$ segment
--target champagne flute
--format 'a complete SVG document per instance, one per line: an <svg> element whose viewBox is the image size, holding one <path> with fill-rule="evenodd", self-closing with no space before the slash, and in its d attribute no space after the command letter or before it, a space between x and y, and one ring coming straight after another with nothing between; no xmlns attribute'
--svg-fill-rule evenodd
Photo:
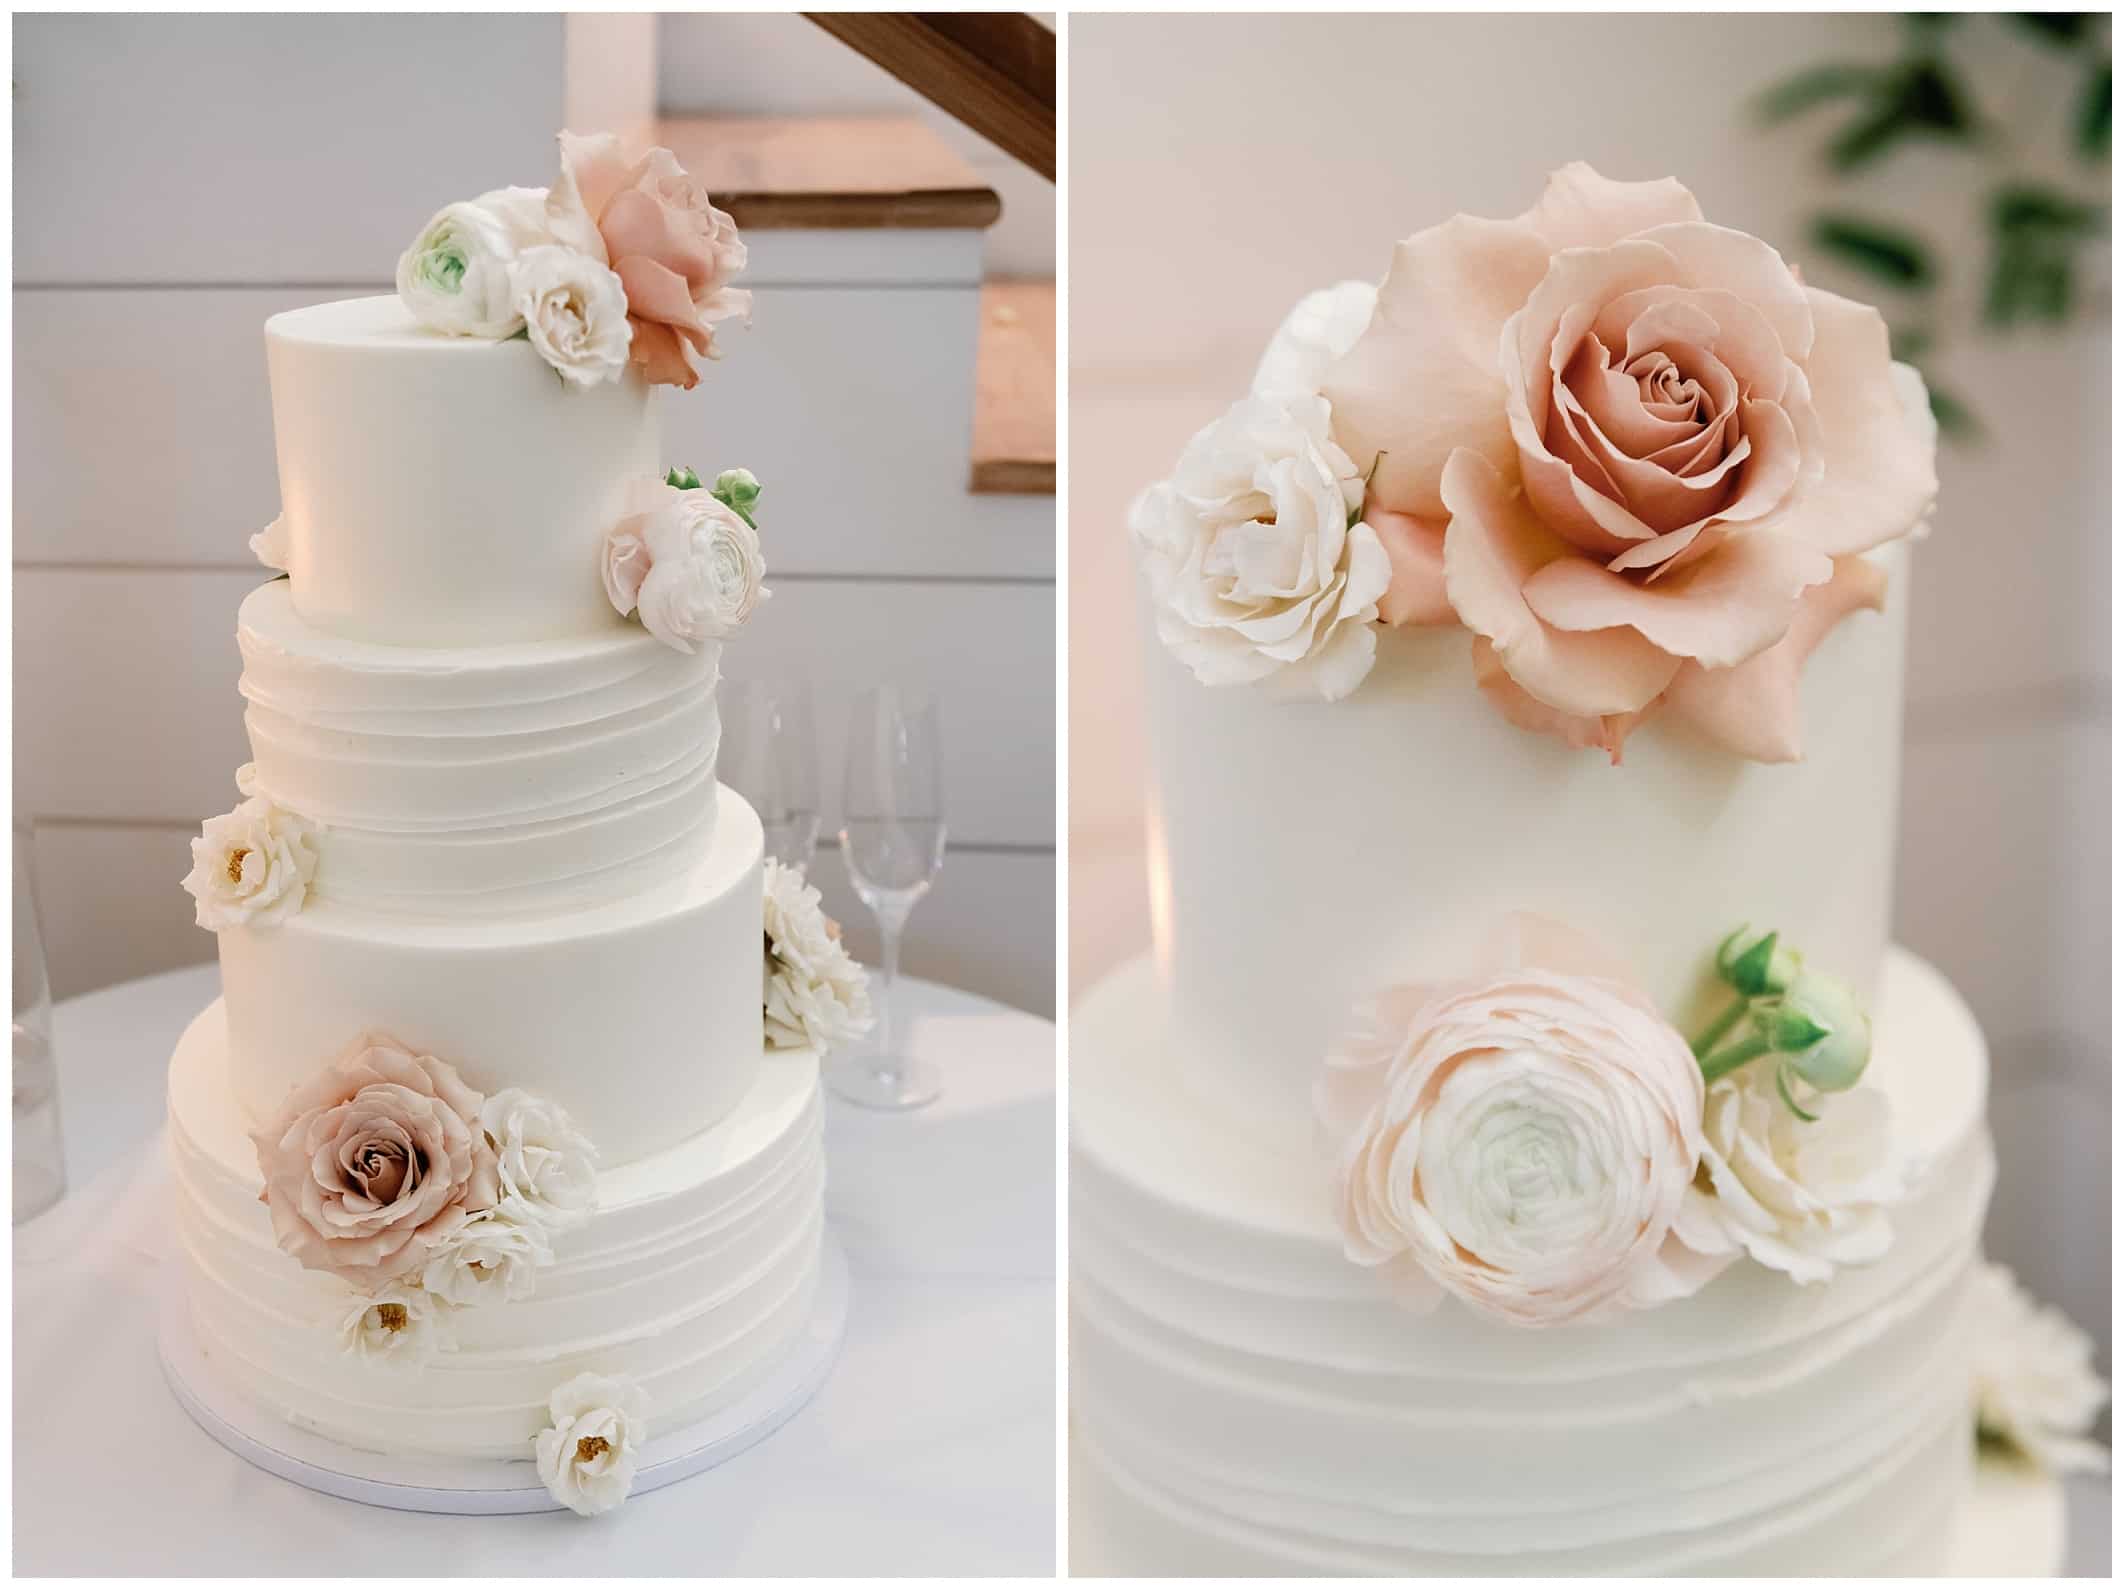
<svg viewBox="0 0 2124 1590"><path fill-rule="evenodd" d="M864 1049L836 1060L828 1067L828 1084L843 1099L872 1109L910 1109L932 1102L942 1091L938 1069L903 1051L896 1031L895 1000L901 932L916 902L926 893L943 859L945 840L938 713L933 700L888 687L859 694L851 716L844 776L842 851L854 890L877 919L883 951L875 1030Z"/></svg>
<svg viewBox="0 0 2124 1590"><path fill-rule="evenodd" d="M810 688L804 682L750 680L726 685L722 710L724 733L717 763L721 779L753 805L763 824L767 852L785 865L806 869L814 853L821 824L820 784Z"/></svg>

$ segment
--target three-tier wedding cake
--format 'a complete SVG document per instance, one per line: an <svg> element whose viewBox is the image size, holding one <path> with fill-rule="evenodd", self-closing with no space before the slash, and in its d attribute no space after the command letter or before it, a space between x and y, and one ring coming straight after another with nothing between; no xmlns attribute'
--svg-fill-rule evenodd
<svg viewBox="0 0 2124 1590"><path fill-rule="evenodd" d="M1983 1037L1949 984L1888 939L1910 545L1932 509L1934 430L1917 373L1894 362L1877 312L1808 285L1764 242L1711 224L1676 182L1617 183L1572 166L1516 220L1458 217L1402 241L1381 284L1349 283L1306 298L1273 340L1248 396L1200 433L1131 514L1148 597L1153 950L1082 1000L1072 1027L1073 1566L1078 1572L1484 1574L1918 1572L1942 1567L1972 1482L1970 1294L1992 1174Z"/></svg>
<svg viewBox="0 0 2124 1590"><path fill-rule="evenodd" d="M244 600L238 622L251 761L235 775L242 803L206 825L185 883L219 941L223 994L183 1036L169 1069L170 1136L189 1328L211 1373L286 1424L370 1454L533 1461L556 1503L595 1513L625 1496L649 1431L679 1431L731 1406L789 1353L811 1319L821 1272L823 1184L817 1052L867 1019L861 977L818 915L818 895L764 856L760 820L716 775L719 652L765 596L754 478L734 469L708 483L662 459L655 387L692 387L721 320L750 312L737 231L663 149L630 160L613 139L562 135L561 174L549 189L504 188L441 211L400 261L397 293L277 314L265 327L283 512L252 544L279 577Z"/></svg>

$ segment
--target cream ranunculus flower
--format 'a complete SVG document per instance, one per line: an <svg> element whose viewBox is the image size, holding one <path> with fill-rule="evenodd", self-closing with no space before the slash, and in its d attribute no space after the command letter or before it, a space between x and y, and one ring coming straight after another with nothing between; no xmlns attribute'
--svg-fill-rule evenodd
<svg viewBox="0 0 2124 1590"><path fill-rule="evenodd" d="M2108 1397L2108 1387L2093 1369L2094 1341L2058 1310L2037 1304L2003 1264L1983 1263L1972 1277L1971 1313L1975 1340L1974 1394L1978 1436L2008 1448L2053 1473L2107 1469L2108 1452L2087 1437Z"/></svg>
<svg viewBox="0 0 2124 1590"><path fill-rule="evenodd" d="M623 515L607 534L601 566L608 596L622 616L635 611L652 635L674 649L691 655L702 643L732 637L772 593L764 586L765 564L757 531L736 512L705 489L680 489L663 482L632 482Z"/></svg>
<svg viewBox="0 0 2124 1590"><path fill-rule="evenodd" d="M514 1206L528 1210L549 1230L559 1230L578 1223L596 1206L596 1150L561 1107L516 1088L488 1096L481 1113L481 1123L495 1152L504 1208Z"/></svg>
<svg viewBox="0 0 2124 1590"><path fill-rule="evenodd" d="M1270 680L1278 694L1336 700L1350 693L1371 669L1376 643L1372 628L1390 577L1387 557L1371 527L1352 520L1365 492L1358 470L1330 434L1327 401L1303 394L1262 394L1243 400L1189 441L1173 477L1139 496L1130 516L1164 644L1207 685Z"/></svg>
<svg viewBox="0 0 2124 1590"><path fill-rule="evenodd" d="M492 1207L499 1194L494 1155L478 1122L483 1101L446 1061L413 1052L386 1035L364 1034L316 1078L291 1090L275 1119L252 1135L276 1242L306 1267L335 1275L366 1291L413 1274L474 1214Z"/></svg>
<svg viewBox="0 0 2124 1590"><path fill-rule="evenodd" d="M393 1284L375 1294L359 1297L344 1318L341 1332L342 1348L348 1354L368 1361L411 1366L429 1361L435 1354L453 1345L448 1319L449 1307L419 1287Z"/></svg>
<svg viewBox="0 0 2124 1590"><path fill-rule="evenodd" d="M838 927L823 914L820 892L808 883L801 871L769 857L764 866L764 922L766 945L763 992L766 1036L772 1046L790 1048L812 1047L822 1053L871 1031L874 1021L865 972L841 944Z"/></svg>
<svg viewBox="0 0 2124 1590"><path fill-rule="evenodd" d="M498 340L514 335L524 324L512 275L519 248L508 218L475 200L448 205L436 214L399 260L395 279L399 296L420 323L440 332Z"/></svg>
<svg viewBox="0 0 2124 1590"><path fill-rule="evenodd" d="M1680 1242L1675 1225L1700 1156L1703 1083L1687 1043L1599 949L1553 923L1522 917L1489 953L1484 971L1461 983L1392 989L1364 1008L1347 1047L1330 1059L1314 1093L1318 1119L1337 1157L1336 1211L1348 1258L1381 1272L1404 1304L1426 1310L1447 1294L1500 1320L1529 1327L1597 1319L1692 1293L1723 1265Z"/></svg>
<svg viewBox="0 0 2124 1590"><path fill-rule="evenodd" d="M1779 1097L1776 1084L1778 1056L1772 1054L1710 1084L1703 1111L1703 1160L1683 1211L1680 1228L1685 1241L1700 1253L1747 1256L1802 1283L1826 1282L1838 1267L1868 1263L1884 1254L1893 1238L1887 1211L1906 1193L1908 1168L1897 1156L1887 1100L1871 1087L1810 1096L1807 1108L1817 1119L1803 1120Z"/></svg>
<svg viewBox="0 0 2124 1590"><path fill-rule="evenodd" d="M522 1299L533 1294L536 1271L552 1262L551 1243L536 1213L514 1198L504 1197L490 1208L471 1216L434 1248L421 1274L421 1286L433 1297L451 1305L462 1307Z"/></svg>
<svg viewBox="0 0 2124 1590"><path fill-rule="evenodd" d="M515 304L534 348L571 386L582 388L619 380L626 370L631 334L625 292L616 274L593 258L559 246L548 245L529 248L518 257L514 269Z"/></svg>
<svg viewBox="0 0 2124 1590"><path fill-rule="evenodd" d="M584 1372L555 1390L548 1405L553 1424L534 1439L537 1468L551 1495L569 1509L585 1516L596 1516L620 1505L632 1487L646 1433L643 1395L637 1386L621 1379Z"/></svg>
<svg viewBox="0 0 2124 1590"><path fill-rule="evenodd" d="M239 926L263 926L281 923L302 909L318 863L315 825L259 795L251 795L229 813L206 821L201 836L191 842L193 865L182 884L195 898L197 925L216 931Z"/></svg>

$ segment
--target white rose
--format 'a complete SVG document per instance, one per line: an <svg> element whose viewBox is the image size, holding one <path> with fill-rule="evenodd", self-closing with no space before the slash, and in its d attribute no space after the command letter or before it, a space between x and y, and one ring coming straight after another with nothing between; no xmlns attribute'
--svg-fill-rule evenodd
<svg viewBox="0 0 2124 1590"><path fill-rule="evenodd" d="M1972 1276L1970 1306L1975 1340L1974 1395L1979 1436L2005 1445L2053 1473L2106 1469L2107 1452L2087 1436L2108 1396L2108 1387L2093 1370L2094 1342L2059 1311L2037 1304L2003 1265L1985 1263Z"/></svg>
<svg viewBox="0 0 2124 1590"><path fill-rule="evenodd" d="M1350 458L1331 437L1326 399L1295 394L1250 396L1196 435L1185 449L1173 477L1140 495L1131 514L1163 641L1206 685L1233 684L1275 677L1279 693L1335 700L1352 691L1372 666L1376 643L1372 626L1391 575L1387 555L1370 526L1349 522L1363 501L1364 485Z"/></svg>
<svg viewBox="0 0 2124 1590"><path fill-rule="evenodd" d="M823 1053L870 1030L874 1021L864 969L845 951L836 928L823 913L820 894L799 871L770 858L765 862L764 925L767 947L763 992L767 1041L778 1048L811 1047Z"/></svg>
<svg viewBox="0 0 2124 1590"><path fill-rule="evenodd" d="M259 795L250 795L230 813L206 820L201 836L191 842L193 865L182 886L195 897L197 925L216 931L244 924L267 925L281 923L302 909L317 868L316 826Z"/></svg>
<svg viewBox="0 0 2124 1590"><path fill-rule="evenodd" d="M1699 1159L1703 1082L1687 1043L1596 947L1554 924L1525 918L1471 978L1449 984L1390 989L1364 1007L1344 1049L1331 1057L1314 1090L1323 1138L1337 1155L1336 1214L1347 1258L1379 1273L1403 1304L1424 1311L1448 1294L1502 1322L1532 1326L1596 1320L1689 1294L1722 1266L1680 1242L1675 1222Z"/></svg>
<svg viewBox="0 0 2124 1590"><path fill-rule="evenodd" d="M262 530L251 537L248 544L254 555L262 565L280 572L287 572L289 552L285 518L279 515Z"/></svg>
<svg viewBox="0 0 2124 1590"><path fill-rule="evenodd" d="M1808 1098L1812 1122L1798 1117L1777 1094L1775 1055L1711 1083L1704 1106L1704 1157L1679 1225L1685 1240L1699 1252L1741 1254L1808 1284L1829 1280L1838 1265L1864 1264L1882 1256L1893 1238L1887 1211L1906 1191L1905 1165L1896 1156L1887 1099L1866 1087Z"/></svg>
<svg viewBox="0 0 2124 1590"><path fill-rule="evenodd" d="M419 1287L393 1284L380 1293L359 1298L342 1321L342 1350L363 1360L411 1365L427 1362L435 1353L452 1345L447 1318L449 1307Z"/></svg>
<svg viewBox="0 0 2124 1590"><path fill-rule="evenodd" d="M551 1247L536 1213L506 1196L496 1205L469 1218L439 1245L422 1270L421 1285L435 1298L458 1307L522 1299L532 1294L537 1269L552 1262Z"/></svg>
<svg viewBox="0 0 2124 1590"><path fill-rule="evenodd" d="M632 329L628 321L626 294L618 276L605 266L575 251L551 245L529 248L518 257L514 273L515 305L535 349L572 387L588 387L620 379L626 369Z"/></svg>
<svg viewBox="0 0 2124 1590"><path fill-rule="evenodd" d="M552 1497L583 1516L596 1516L619 1505L631 1489L639 1462L639 1447L647 1438L640 1388L623 1380L585 1372L554 1391L548 1406L553 1425L535 1437L534 1450L539 1473Z"/></svg>
<svg viewBox="0 0 2124 1590"><path fill-rule="evenodd" d="M562 1108L519 1089L509 1089L487 1097L481 1109L481 1123L495 1149L503 1203L523 1207L550 1229L561 1229L578 1222L596 1205L596 1151Z"/></svg>
<svg viewBox="0 0 2124 1590"><path fill-rule="evenodd" d="M399 260L396 276L398 295L421 324L442 332L499 340L514 335L523 325L511 274L518 250L507 221L476 201L450 204L436 214Z"/></svg>
<svg viewBox="0 0 2124 1590"><path fill-rule="evenodd" d="M765 565L757 532L726 505L704 490L672 491L673 501L649 520L643 531L650 566L637 594L637 607L645 627L663 643L689 655L704 641L723 639L735 634L770 594L764 586Z"/></svg>
<svg viewBox="0 0 2124 1590"><path fill-rule="evenodd" d="M1256 370L1250 390L1257 394L1319 395L1327 370L1354 346L1370 322L1378 294L1375 284L1352 280L1313 292L1301 299L1270 342Z"/></svg>

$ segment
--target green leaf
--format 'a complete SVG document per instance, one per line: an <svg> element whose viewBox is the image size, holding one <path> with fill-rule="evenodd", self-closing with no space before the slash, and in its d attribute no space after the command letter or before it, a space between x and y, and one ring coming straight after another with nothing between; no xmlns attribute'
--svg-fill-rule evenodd
<svg viewBox="0 0 2124 1590"><path fill-rule="evenodd" d="M1959 21L1959 15L1954 13L1907 13L1903 19L1912 32L1922 35L1934 35L1945 30Z"/></svg>
<svg viewBox="0 0 2124 1590"><path fill-rule="evenodd" d="M1892 226L1848 215L1825 214L1815 219L1814 238L1819 247L1882 281L1903 288L1921 288L1932 284L1936 275L1929 246L1915 234Z"/></svg>
<svg viewBox="0 0 2124 1590"><path fill-rule="evenodd" d="M2103 208L2058 191L2035 184L2013 184L1999 190L1993 197L1991 213L1994 230L2001 233L2024 230L2053 233L2062 236L2084 236L2100 230L2106 217Z"/></svg>
<svg viewBox="0 0 2124 1590"><path fill-rule="evenodd" d="M1899 106L1892 102L1875 109L1851 123L1833 139L1827 150L1827 157L1831 167L1840 172L1850 172L1877 159L1907 130L1905 117Z"/></svg>
<svg viewBox="0 0 2124 1590"><path fill-rule="evenodd" d="M2090 74L2075 117L2075 147L2081 157L2090 160L2106 159L2110 154L2112 109L2112 70L2109 60L2103 59Z"/></svg>
<svg viewBox="0 0 2124 1590"><path fill-rule="evenodd" d="M1910 120L1918 126L1946 136L1963 139L1973 138L1980 124L1969 100L1943 62L1923 58L1907 67L1902 87L1901 101Z"/></svg>
<svg viewBox="0 0 2124 1590"><path fill-rule="evenodd" d="M2033 36L2054 47L2071 48L2087 36L2090 23L2095 19L2089 13L2008 13L2007 18Z"/></svg>
<svg viewBox="0 0 2124 1590"><path fill-rule="evenodd" d="M1754 111L1765 124L1776 124L1832 100L1874 93L1886 77L1879 68L1828 64L1804 70L1759 94Z"/></svg>
<svg viewBox="0 0 2124 1590"><path fill-rule="evenodd" d="M1916 326L1890 327L1890 350L1892 359L1913 364L1921 361L1934 344L1934 337L1929 329Z"/></svg>
<svg viewBox="0 0 2124 1590"><path fill-rule="evenodd" d="M1973 442L1982 440L1985 434L1984 428L1972 409L1968 405L1945 389L1935 380L1927 376L1927 387L1931 408L1942 434L1952 440Z"/></svg>

